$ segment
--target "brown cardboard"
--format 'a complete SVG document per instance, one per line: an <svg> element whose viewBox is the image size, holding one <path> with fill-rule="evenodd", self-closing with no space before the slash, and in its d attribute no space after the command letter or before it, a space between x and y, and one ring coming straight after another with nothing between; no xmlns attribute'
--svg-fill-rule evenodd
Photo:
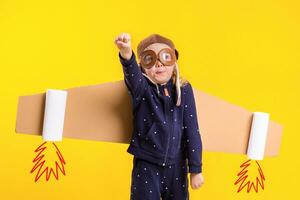
<svg viewBox="0 0 300 200"><path fill-rule="evenodd" d="M112 142L121 143L129 143L132 129L133 121L130 96L127 91L124 80L115 82L67 89L68 95L65 118L63 137L80 139ZM204 151L212 151L234 153L246 154L252 119L252 112L231 104L215 97L204 93L193 88L196 103L198 120ZM45 101L45 93L25 96L19 96L16 125L16 132L21 133L35 135L42 135L42 131ZM281 140L282 130L282 126L272 121L269 122L268 136L266 145L265 156L273 156L278 155Z"/></svg>

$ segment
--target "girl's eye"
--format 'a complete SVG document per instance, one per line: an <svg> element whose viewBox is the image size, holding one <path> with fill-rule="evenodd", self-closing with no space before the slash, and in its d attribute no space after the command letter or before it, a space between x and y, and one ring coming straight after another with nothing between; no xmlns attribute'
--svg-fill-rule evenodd
<svg viewBox="0 0 300 200"><path fill-rule="evenodd" d="M153 59L152 56L148 55L144 57L144 61L146 64L151 63Z"/></svg>
<svg viewBox="0 0 300 200"><path fill-rule="evenodd" d="M171 60L171 55L168 53L163 53L163 55L162 55L164 60L169 61Z"/></svg>

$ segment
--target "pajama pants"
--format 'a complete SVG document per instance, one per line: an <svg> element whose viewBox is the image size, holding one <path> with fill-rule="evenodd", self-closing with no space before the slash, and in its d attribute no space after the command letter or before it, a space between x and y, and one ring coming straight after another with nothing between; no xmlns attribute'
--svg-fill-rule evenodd
<svg viewBox="0 0 300 200"><path fill-rule="evenodd" d="M133 162L133 166L131 178L131 200L188 200L189 198L188 186L187 165L186 160L182 160L181 162L175 164L163 166L160 166L150 162L134 157Z"/></svg>

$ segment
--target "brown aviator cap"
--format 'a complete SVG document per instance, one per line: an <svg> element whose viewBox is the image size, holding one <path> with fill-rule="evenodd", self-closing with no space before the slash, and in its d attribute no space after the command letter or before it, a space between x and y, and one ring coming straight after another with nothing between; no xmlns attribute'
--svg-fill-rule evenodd
<svg viewBox="0 0 300 200"><path fill-rule="evenodd" d="M137 54L139 58L140 56L140 55L144 50L145 48L154 43L163 43L167 45L172 49L175 51L176 57L178 60L178 52L175 48L175 46L173 42L169 39L158 34L151 34L151 35L147 37L140 42L137 47Z"/></svg>
<svg viewBox="0 0 300 200"><path fill-rule="evenodd" d="M140 60L140 56L142 52L143 52L145 48L154 43L163 43L167 45L172 49L175 51L176 58L178 61L178 52L175 47L174 43L169 39L158 34L151 34L151 35L147 37L140 42L137 47L137 54ZM180 106L181 102L181 91L180 86L179 69L177 64L175 61L176 78L175 82L176 86L177 96L176 106Z"/></svg>

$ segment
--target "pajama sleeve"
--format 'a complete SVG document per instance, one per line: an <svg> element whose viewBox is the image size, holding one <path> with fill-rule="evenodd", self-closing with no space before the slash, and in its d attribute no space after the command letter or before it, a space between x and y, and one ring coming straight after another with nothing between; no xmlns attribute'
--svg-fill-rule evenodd
<svg viewBox="0 0 300 200"><path fill-rule="evenodd" d="M189 83L184 87L185 89L184 93L185 97L184 109L183 124L184 133L186 140L187 148L187 152L189 171L191 173L201 173L202 171L202 143L198 124L196 108L194 96L191 84Z"/></svg>
<svg viewBox="0 0 300 200"><path fill-rule="evenodd" d="M124 80L127 87L134 100L136 100L140 99L148 84L147 80L146 79L142 74L142 72L138 64L137 65L136 57L133 51L132 50L132 55L130 59L128 60L124 59L119 52L119 59L122 65L122 67L124 75Z"/></svg>

